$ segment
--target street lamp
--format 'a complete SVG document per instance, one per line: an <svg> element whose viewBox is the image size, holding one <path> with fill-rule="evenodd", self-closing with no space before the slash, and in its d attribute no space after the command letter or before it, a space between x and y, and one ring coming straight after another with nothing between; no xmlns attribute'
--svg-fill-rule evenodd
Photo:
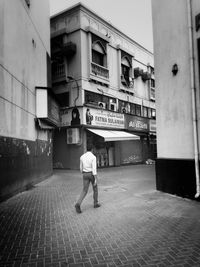
<svg viewBox="0 0 200 267"><path fill-rule="evenodd" d="M74 101L74 106L76 106L76 101L78 100L79 96L79 86L77 80L76 80L71 76L67 76L67 78L73 82L73 80L76 84L77 90L77 96Z"/></svg>

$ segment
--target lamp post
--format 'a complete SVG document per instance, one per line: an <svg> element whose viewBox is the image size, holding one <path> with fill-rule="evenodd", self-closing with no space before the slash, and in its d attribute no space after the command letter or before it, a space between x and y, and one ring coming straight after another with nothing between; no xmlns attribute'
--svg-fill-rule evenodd
<svg viewBox="0 0 200 267"><path fill-rule="evenodd" d="M79 96L79 86L77 80L75 79L71 76L67 76L67 78L73 82L73 80L76 84L77 90L77 95L75 99L74 100L74 106L76 106L76 101L78 100Z"/></svg>
<svg viewBox="0 0 200 267"><path fill-rule="evenodd" d="M172 67L172 72L174 76L177 74L178 70L178 65L175 63Z"/></svg>

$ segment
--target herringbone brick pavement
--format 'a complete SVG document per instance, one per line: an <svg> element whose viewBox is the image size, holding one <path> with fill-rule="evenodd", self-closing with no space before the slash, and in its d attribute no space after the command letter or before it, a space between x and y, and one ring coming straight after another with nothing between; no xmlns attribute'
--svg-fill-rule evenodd
<svg viewBox="0 0 200 267"><path fill-rule="evenodd" d="M108 266L140 266L144 267L181 266L200 266L200 203L172 196L155 190L155 179L154 166L137 165L99 170L99 199L102 206L95 210L92 204L92 191L91 187L82 205L82 214L75 213L74 205L82 186L82 179L79 171L56 171L53 176L39 184L30 190L19 194L0 204L0 266L59 266L84 267L97 266L101 267Z"/></svg>

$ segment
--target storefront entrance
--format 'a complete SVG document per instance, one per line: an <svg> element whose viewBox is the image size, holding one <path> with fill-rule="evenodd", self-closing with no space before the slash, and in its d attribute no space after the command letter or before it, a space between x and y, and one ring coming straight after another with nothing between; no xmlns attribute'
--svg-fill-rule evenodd
<svg viewBox="0 0 200 267"><path fill-rule="evenodd" d="M125 132L112 131L88 129L87 132L87 144L92 143L94 147L94 153L97 158L97 167L119 166L121 165L138 163L142 162L142 144L139 137L135 135L129 134ZM113 139L116 141L106 141L107 138ZM119 135L116 137L117 133ZM124 140L126 138L129 140ZM103 137L104 134L104 139Z"/></svg>
<svg viewBox="0 0 200 267"><path fill-rule="evenodd" d="M105 142L103 138L90 132L87 132L87 143L90 142L93 144L94 148L94 153L97 158L97 167L103 167L114 166L114 142Z"/></svg>

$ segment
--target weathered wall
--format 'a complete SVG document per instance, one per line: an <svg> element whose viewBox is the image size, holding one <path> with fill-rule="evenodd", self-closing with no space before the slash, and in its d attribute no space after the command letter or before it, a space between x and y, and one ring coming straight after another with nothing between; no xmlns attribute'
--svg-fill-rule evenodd
<svg viewBox="0 0 200 267"><path fill-rule="evenodd" d="M2 199L24 189L52 172L52 166L51 136L48 135L48 131L42 131L37 128L35 123L36 113L36 107L35 86L47 86L47 63L46 59L47 53L50 54L49 4L48 0L40 1L38 0L30 1L30 7L28 7L25 0L10 1L2 0L0 3L0 102L0 171L0 199Z"/></svg>
<svg viewBox="0 0 200 267"><path fill-rule="evenodd" d="M174 0L169 1L161 0L152 0L153 20L154 45L155 65L156 95L157 119L157 142L158 158L156 161L156 181L157 189L166 192L178 195L184 197L194 198L196 191L196 184L195 165L194 158L195 154L194 145L192 109L192 89L196 90L197 118L197 124L199 131L199 116L200 112L199 91L199 61L197 47L197 40L200 36L200 31L196 32L195 21L195 16L200 13L200 1ZM175 62L178 66L178 73L174 76L172 72L172 67ZM191 29L192 29L193 45L190 51L189 38ZM192 19L192 28L189 27L188 17L191 15ZM194 60L194 70L191 69L192 57ZM189 4L191 4L192 13L190 13ZM194 77L194 84L190 83Z"/></svg>
<svg viewBox="0 0 200 267"><path fill-rule="evenodd" d="M0 183L0 201L17 193L27 189L51 174L52 172L52 142L50 139L47 141L38 140L34 142L29 140L25 140L6 137L0 137L0 168L1 172Z"/></svg>
<svg viewBox="0 0 200 267"><path fill-rule="evenodd" d="M80 163L80 157L84 152L83 143L83 141L81 145L69 144L71 145L67 144L67 133L65 128L59 130L59 129L54 132L53 143L53 149L54 151L53 156L53 160L54 168L63 169L79 169ZM83 130L81 133L83 139Z"/></svg>

